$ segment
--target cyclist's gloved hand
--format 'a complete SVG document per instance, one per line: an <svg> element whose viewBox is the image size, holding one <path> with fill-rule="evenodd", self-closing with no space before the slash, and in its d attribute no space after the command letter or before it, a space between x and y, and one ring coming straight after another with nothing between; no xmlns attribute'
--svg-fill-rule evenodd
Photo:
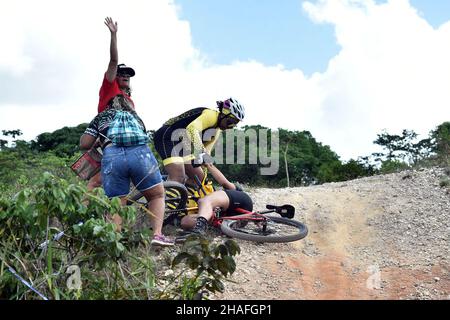
<svg viewBox="0 0 450 320"><path fill-rule="evenodd" d="M191 163L194 168L201 166L202 164L206 164L210 163L211 164L214 162L212 157L209 154L205 153L200 153Z"/></svg>
<svg viewBox="0 0 450 320"><path fill-rule="evenodd" d="M203 156L203 164L213 164L214 162L214 160L212 156L207 153L204 153Z"/></svg>

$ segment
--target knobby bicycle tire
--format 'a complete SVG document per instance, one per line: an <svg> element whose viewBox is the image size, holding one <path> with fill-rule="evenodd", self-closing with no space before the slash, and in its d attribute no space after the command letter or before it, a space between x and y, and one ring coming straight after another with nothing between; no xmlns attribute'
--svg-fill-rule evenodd
<svg viewBox="0 0 450 320"><path fill-rule="evenodd" d="M166 210L181 209L185 209L188 199L188 191L185 185L175 181L164 181L163 183L165 190Z"/></svg>
<svg viewBox="0 0 450 320"><path fill-rule="evenodd" d="M165 195L165 210L164 217L163 226L170 225L177 225L181 219L180 217L182 212L172 212L175 210L180 210L185 209L187 204L188 198L188 191L184 184L174 181L164 181Z"/></svg>
<svg viewBox="0 0 450 320"><path fill-rule="evenodd" d="M221 230L224 234L233 238L257 242L279 243L296 241L304 238L308 233L307 226L298 221L281 217L272 217L268 217L269 230L263 231L262 229L258 230L258 226L254 220L242 218L238 220L230 220L224 219L221 225ZM278 229L284 229L289 226L285 234ZM243 215L240 217L244 217L247 215Z"/></svg>
<svg viewBox="0 0 450 320"><path fill-rule="evenodd" d="M179 182L173 181L164 181L163 184L165 190L165 194L166 210L180 209L184 209L186 206L188 198L188 192L185 186ZM148 203L147 202L144 196L141 192L137 191L136 193L131 196L131 201L127 204L133 204L131 203L138 202L142 204Z"/></svg>

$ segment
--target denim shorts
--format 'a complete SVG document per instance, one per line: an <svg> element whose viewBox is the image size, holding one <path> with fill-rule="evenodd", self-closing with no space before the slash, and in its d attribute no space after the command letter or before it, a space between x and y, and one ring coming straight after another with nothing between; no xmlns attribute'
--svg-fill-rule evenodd
<svg viewBox="0 0 450 320"><path fill-rule="evenodd" d="M143 145L128 147L121 147L113 145L104 149L102 161L101 171L103 187L107 196L110 197L125 196L129 194L130 190L130 180L136 186L139 191L144 191L153 187L162 182L162 179L158 164L153 154L147 145Z"/></svg>

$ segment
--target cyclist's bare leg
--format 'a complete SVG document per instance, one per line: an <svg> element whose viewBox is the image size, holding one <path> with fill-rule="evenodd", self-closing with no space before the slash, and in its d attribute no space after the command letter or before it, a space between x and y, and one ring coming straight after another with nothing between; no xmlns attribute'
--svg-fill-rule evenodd
<svg viewBox="0 0 450 320"><path fill-rule="evenodd" d="M98 173L91 177L89 181L88 180L87 189L89 191L93 190L93 189L98 187L102 187L101 172L98 172Z"/></svg>
<svg viewBox="0 0 450 320"><path fill-rule="evenodd" d="M188 230L192 229L196 225L196 221L198 216L198 214L189 214L185 216L181 219L180 226L183 230Z"/></svg>
<svg viewBox="0 0 450 320"><path fill-rule="evenodd" d="M165 166L165 168L168 174L168 180L172 181L176 181L181 183L184 184L185 180L185 173L184 164L182 163L171 163Z"/></svg>
<svg viewBox="0 0 450 320"><path fill-rule="evenodd" d="M224 191L216 191L210 194L209 194L203 198L199 199L198 204L199 209L197 215L205 218L210 221L214 214L214 208L220 207L224 210L228 209L229 205L229 198Z"/></svg>
<svg viewBox="0 0 450 320"><path fill-rule="evenodd" d="M154 235L162 235L162 229L164 216L165 200L164 188L162 183L142 192L148 202L148 209L150 212L150 221L153 229Z"/></svg>
<svg viewBox="0 0 450 320"><path fill-rule="evenodd" d="M224 191L216 191L210 194L209 194L203 198L199 199L198 204L198 214L194 215L188 215L182 218L181 223L181 227L184 229L190 229L194 227L198 217L204 217L207 221L211 221L214 214L214 208L220 207L224 210L228 209L229 205L229 199L227 195Z"/></svg>

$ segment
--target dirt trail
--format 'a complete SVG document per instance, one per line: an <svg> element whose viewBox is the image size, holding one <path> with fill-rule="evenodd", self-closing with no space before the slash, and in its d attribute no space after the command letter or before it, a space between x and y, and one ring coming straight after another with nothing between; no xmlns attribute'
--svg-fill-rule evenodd
<svg viewBox="0 0 450 320"><path fill-rule="evenodd" d="M232 278L237 283L227 283L225 293L212 297L219 299L450 299L450 283L449 244L450 224L447 219L450 215L450 197L445 188L438 188L436 182L443 173L436 169L431 176L429 171L412 173L410 178L405 179L405 173L361 179L350 182L303 188L279 189L258 189L251 191L257 205L262 203L291 204L297 208L296 219L305 222L309 229L307 239L287 244L256 244L239 240L242 252L237 258L237 271ZM420 204L413 201L418 198L422 198ZM422 188L412 188L422 183Z"/></svg>

